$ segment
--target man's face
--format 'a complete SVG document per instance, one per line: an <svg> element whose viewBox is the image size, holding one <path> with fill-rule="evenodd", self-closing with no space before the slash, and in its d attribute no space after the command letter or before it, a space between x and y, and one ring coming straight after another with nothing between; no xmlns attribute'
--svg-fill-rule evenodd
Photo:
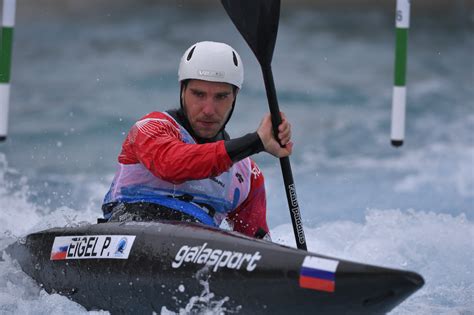
<svg viewBox="0 0 474 315"><path fill-rule="evenodd" d="M190 80L182 93L183 105L185 112L193 130L197 136L207 139L215 137L226 121L231 110L235 97L232 85L225 83L213 82L198 80Z"/></svg>

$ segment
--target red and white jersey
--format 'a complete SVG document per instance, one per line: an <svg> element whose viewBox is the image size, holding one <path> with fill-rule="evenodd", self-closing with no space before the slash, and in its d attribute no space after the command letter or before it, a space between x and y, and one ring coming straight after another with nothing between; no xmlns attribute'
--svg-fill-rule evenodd
<svg viewBox="0 0 474 315"><path fill-rule="evenodd" d="M197 144L188 131L169 115L161 112L152 112L141 119L131 128L124 142L118 159L119 165L110 189L105 198L104 203L117 202L153 202L195 216L204 223L219 226L224 218L228 218L235 231L252 236L261 228L268 233L268 227L266 221L266 200L263 176L255 162L247 158L233 164L227 153L223 140L211 143Z"/></svg>

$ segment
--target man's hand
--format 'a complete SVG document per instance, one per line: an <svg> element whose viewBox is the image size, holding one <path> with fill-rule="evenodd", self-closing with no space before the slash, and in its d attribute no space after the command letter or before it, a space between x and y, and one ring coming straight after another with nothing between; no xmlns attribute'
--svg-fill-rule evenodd
<svg viewBox="0 0 474 315"><path fill-rule="evenodd" d="M291 125L287 120L285 114L281 112L282 123L278 127L278 138L283 147L274 139L271 118L271 114L266 114L262 120L258 129L257 132L264 146L265 151L279 158L289 156L292 152L293 143L291 141Z"/></svg>

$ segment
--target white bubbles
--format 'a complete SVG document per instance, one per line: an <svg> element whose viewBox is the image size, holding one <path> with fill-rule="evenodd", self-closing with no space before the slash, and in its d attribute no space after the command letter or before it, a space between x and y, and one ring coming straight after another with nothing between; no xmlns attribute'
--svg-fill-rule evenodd
<svg viewBox="0 0 474 315"><path fill-rule="evenodd" d="M27 232L30 226L36 224L40 219L40 215L36 212L37 206L28 200L29 194L29 188L26 177L22 176L18 176L18 172L8 167L8 163L5 155L0 153L0 198L2 205L2 211L0 211L0 220L2 223L0 226L0 233L5 233L7 230L15 236L19 236Z"/></svg>
<svg viewBox="0 0 474 315"><path fill-rule="evenodd" d="M32 313L40 315L57 314L90 314L85 308L78 304L70 301L67 297L57 294L48 294L41 286L36 283L20 269L16 262L12 260L7 254L3 254L3 261L0 261L0 305L2 305L2 314L30 314ZM108 314L108 312L96 311L91 314Z"/></svg>
<svg viewBox="0 0 474 315"><path fill-rule="evenodd" d="M212 315L217 314L237 313L241 308L241 306L230 308L225 305L230 301L230 297L217 298L213 292L208 281L200 279L198 283L202 286L202 292L198 295L184 298L185 306L177 308L176 312L163 306L161 310L161 315L175 315L198 314ZM179 293L184 293L184 286L179 284L178 289ZM196 276L197 278L201 278L203 275L198 272ZM173 297L178 300L178 296Z"/></svg>
<svg viewBox="0 0 474 315"><path fill-rule="evenodd" d="M49 294L42 290L42 286L21 271L17 263L11 260L9 256L3 252L6 247L17 240L22 244L26 243L25 234L53 227L62 226L76 226L91 223L87 222L95 219L97 209L80 211L66 207L62 207L50 209L39 205L29 200L34 195L25 176L20 176L18 171L9 168L5 155L0 154L0 200L2 207L0 214L0 252L3 256L0 262L0 304L4 312L14 314L29 314L33 309L35 314L84 314L88 313L83 307L58 294ZM47 188L49 184L43 181L41 185ZM39 271L40 267L38 264L33 267ZM98 314L107 314L103 312L91 312Z"/></svg>

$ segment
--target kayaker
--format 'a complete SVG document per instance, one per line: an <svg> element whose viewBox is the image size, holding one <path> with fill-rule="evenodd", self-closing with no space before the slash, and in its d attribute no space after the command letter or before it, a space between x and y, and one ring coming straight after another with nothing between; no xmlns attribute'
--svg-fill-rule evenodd
<svg viewBox="0 0 474 315"><path fill-rule="evenodd" d="M227 44L207 41L194 44L185 52L180 61L178 73L180 85L180 108L163 112L153 112L146 115L134 124L127 135L118 158L118 169L102 206L104 218L110 221L128 221L172 220L198 222L212 226L220 226L224 218L234 230L249 236L260 238L269 237L269 230L266 219L266 200L263 174L255 162L248 157L263 150L277 157L289 156L292 151L291 126L283 113L278 136L283 147L274 139L270 114L264 116L257 131L232 140L224 129L234 110L237 96L243 82L243 65L240 57L234 49Z"/></svg>

